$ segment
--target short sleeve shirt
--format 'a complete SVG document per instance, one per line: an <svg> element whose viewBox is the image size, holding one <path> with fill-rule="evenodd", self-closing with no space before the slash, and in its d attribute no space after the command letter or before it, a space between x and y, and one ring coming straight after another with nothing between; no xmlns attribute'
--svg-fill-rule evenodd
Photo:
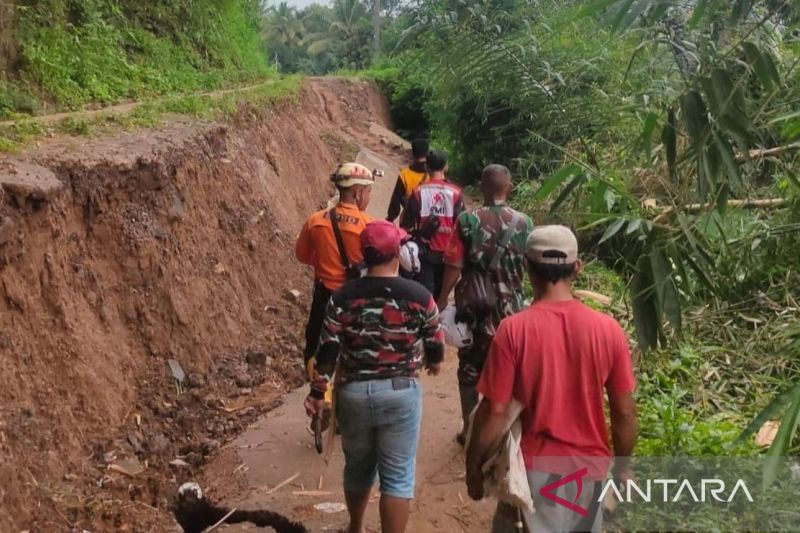
<svg viewBox="0 0 800 533"><path fill-rule="evenodd" d="M298 260L313 267L315 271L315 278L333 292L346 282L346 273L330 220L332 209L327 209L313 214L305 223L296 241L295 252ZM353 265L363 260L360 244L360 234L372 218L353 204L339 203L335 208L338 223L349 262Z"/></svg>
<svg viewBox="0 0 800 533"><path fill-rule="evenodd" d="M505 203L489 206L484 206L461 214L458 218L454 234L444 258L445 263L467 270L472 269L487 270L497 249L497 244L504 231L515 221L514 233L501 260L497 275L497 285L498 303L490 323L485 324L488 334L492 335L502 319L522 310L524 306L523 282L525 273L524 252L527 239L533 228L532 220L526 215L514 210Z"/></svg>
<svg viewBox="0 0 800 533"><path fill-rule="evenodd" d="M494 402L508 403L513 397L526 407L521 416L523 431L521 447L528 470L533 469L534 457L610 457L609 433L604 410L606 389L631 393L636 387L626 333L612 317L593 310L576 299L564 302L537 302L527 310L503 320L495 336L477 388L478 392Z"/></svg>

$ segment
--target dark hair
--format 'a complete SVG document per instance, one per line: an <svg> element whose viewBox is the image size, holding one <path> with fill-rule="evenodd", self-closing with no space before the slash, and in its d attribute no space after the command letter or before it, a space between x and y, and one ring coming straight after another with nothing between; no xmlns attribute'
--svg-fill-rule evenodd
<svg viewBox="0 0 800 533"><path fill-rule="evenodd" d="M396 257L398 253L384 254L373 248L367 248L363 250L363 255L365 264L369 267L381 265L389 262Z"/></svg>
<svg viewBox="0 0 800 533"><path fill-rule="evenodd" d="M413 140L411 146L412 154L414 158L421 158L426 157L429 151L429 143L427 139L418 138L418 139Z"/></svg>
<svg viewBox="0 0 800 533"><path fill-rule="evenodd" d="M483 169L481 177L481 190L486 194L496 196L502 193L508 193L511 181L511 174L509 169L503 165L495 164L490 164Z"/></svg>
<svg viewBox="0 0 800 533"><path fill-rule="evenodd" d="M563 280L568 280L574 277L576 263L560 264L537 263L532 261L528 261L530 272L536 277L546 282L553 284ZM545 257L551 257L562 258L567 256L561 252L555 251L547 251L542 254Z"/></svg>
<svg viewBox="0 0 800 533"><path fill-rule="evenodd" d="M436 151L432 151L428 153L426 163L426 167L429 172L439 172L443 171L447 165L447 157L444 153Z"/></svg>

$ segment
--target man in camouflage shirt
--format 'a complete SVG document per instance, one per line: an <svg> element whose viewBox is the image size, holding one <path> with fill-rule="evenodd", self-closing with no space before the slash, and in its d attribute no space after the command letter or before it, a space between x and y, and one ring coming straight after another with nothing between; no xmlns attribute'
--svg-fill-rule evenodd
<svg viewBox="0 0 800 533"><path fill-rule="evenodd" d="M523 282L525 274L524 253L527 239L534 227L530 217L509 207L507 202L512 186L510 171L505 166L493 164L484 169L481 178L481 189L484 199L484 205L476 209L462 213L458 218L456 228L444 258L445 270L442 290L437 303L441 311L447 306L450 294L464 271L476 269L486 272L498 248L498 243L509 226L513 224L511 238L494 276L497 301L494 311L490 315L472 320L473 345L459 350L459 363L458 376L463 422L463 428L457 439L462 445L465 439L469 415L477 403L478 396L475 389L496 329L502 319L523 310L524 305Z"/></svg>
<svg viewBox="0 0 800 533"><path fill-rule="evenodd" d="M381 531L402 532L406 527L414 492L416 456L422 412L422 392L418 377L422 368L435 375L439 373L444 354L443 336L437 307L432 295L419 283L398 277L400 245L408 237L407 233L388 221L378 220L368 224L360 235L361 249L369 271L366 277L348 282L333 294L327 309L311 390L305 404L308 415L321 414L323 407L323 398L338 360L335 391L336 419L340 429L345 460L344 491L350 517L349 533L363 532L363 519L376 473L380 480Z"/></svg>

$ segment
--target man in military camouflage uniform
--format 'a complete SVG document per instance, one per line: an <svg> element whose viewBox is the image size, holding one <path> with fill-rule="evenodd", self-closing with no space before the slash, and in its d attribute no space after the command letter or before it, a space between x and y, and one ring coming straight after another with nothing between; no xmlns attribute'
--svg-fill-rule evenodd
<svg viewBox="0 0 800 533"><path fill-rule="evenodd" d="M497 301L494 312L482 317L469 317L474 340L472 345L459 350L459 362L458 377L464 426L458 436L458 442L464 443L469 415L477 403L478 396L475 389L496 329L502 319L522 310L524 305L523 283L525 272L524 253L527 239L534 226L530 217L511 208L507 202L512 187L510 171L505 166L493 164L484 168L481 179L481 189L484 199L484 205L476 209L462 213L458 218L456 228L444 258L445 270L442 290L439 296L438 305L441 311L447 306L450 294L463 272L472 269L487 271L504 232L513 224L509 243L494 276Z"/></svg>
<svg viewBox="0 0 800 533"><path fill-rule="evenodd" d="M431 293L419 283L398 277L400 246L408 237L407 233L390 222L379 220L368 223L360 235L362 255L368 268L368 276L347 283L334 293L328 306L310 393L304 404L309 415L320 414L323 408L323 399L338 359L335 391L336 419L340 429L345 460L344 491L350 517L349 533L364 532L363 518L377 473L380 480L381 531L395 533L405 531L414 492L416 456L422 412L422 395L419 373L422 368L435 375L439 373L444 354L443 338L437 306Z"/></svg>

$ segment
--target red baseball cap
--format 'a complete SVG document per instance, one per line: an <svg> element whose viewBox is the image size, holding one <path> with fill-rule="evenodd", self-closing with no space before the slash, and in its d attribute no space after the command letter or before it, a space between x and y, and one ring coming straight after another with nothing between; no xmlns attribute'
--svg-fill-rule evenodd
<svg viewBox="0 0 800 533"><path fill-rule="evenodd" d="M401 245L408 237L407 232L394 224L385 220L377 220L367 224L360 236L360 241L362 252L366 255L366 250L371 249L383 256L392 256L398 254Z"/></svg>

